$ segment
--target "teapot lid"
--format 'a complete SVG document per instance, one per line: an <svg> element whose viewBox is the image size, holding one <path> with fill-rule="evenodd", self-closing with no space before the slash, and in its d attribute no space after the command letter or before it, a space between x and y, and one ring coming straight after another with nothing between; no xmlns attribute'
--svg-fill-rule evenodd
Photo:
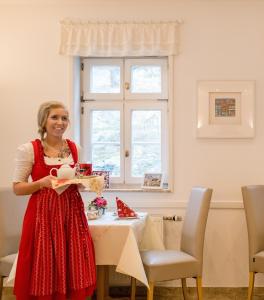
<svg viewBox="0 0 264 300"><path fill-rule="evenodd" d="M66 164L62 164L60 168L71 168L70 165Z"/></svg>

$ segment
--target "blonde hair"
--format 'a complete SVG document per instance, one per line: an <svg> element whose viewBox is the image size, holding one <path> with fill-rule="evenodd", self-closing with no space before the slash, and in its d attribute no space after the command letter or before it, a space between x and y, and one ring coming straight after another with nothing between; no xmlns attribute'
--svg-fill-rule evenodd
<svg viewBox="0 0 264 300"><path fill-rule="evenodd" d="M65 109L68 112L64 104L58 101L47 101L49 102L45 102L39 107L37 119L38 123L38 133L40 134L41 138L41 140L43 140L46 132L46 124L49 114L52 109L61 108Z"/></svg>

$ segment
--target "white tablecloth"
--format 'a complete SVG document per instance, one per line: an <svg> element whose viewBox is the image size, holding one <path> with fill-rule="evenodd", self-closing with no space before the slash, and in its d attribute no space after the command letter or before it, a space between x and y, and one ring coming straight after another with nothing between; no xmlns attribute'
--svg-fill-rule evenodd
<svg viewBox="0 0 264 300"><path fill-rule="evenodd" d="M118 219L112 212L108 212L100 218L95 220L89 220L88 222L95 248L96 264L99 265L116 265L116 271L134 277L143 283L148 287L148 283L140 255L140 249L164 249L164 245L153 224L151 218L147 216L147 213L139 213L139 219ZM16 267L16 262L11 271L7 281L8 285L10 285L14 282Z"/></svg>
<svg viewBox="0 0 264 300"><path fill-rule="evenodd" d="M111 213L107 213L101 218L96 220L88 221L95 248L96 258L96 265L116 265L116 271L125 274L132 276L136 278L148 286L148 284L141 259L138 245L142 239L146 222L147 214L143 213L139 214L139 219L130 219L120 220Z"/></svg>

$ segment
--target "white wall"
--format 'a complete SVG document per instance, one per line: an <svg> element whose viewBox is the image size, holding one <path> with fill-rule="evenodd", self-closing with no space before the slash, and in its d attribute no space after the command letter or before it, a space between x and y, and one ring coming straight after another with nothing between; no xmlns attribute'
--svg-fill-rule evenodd
<svg viewBox="0 0 264 300"><path fill-rule="evenodd" d="M175 65L175 91L174 134L175 158L174 165L175 181L173 193L120 193L119 196L139 207L155 213L182 213L182 203L187 201L191 186L196 185L210 186L214 189L213 200L213 207L220 206L220 209L213 208L210 214L207 231L205 254L205 285L214 286L242 286L247 284L247 245L244 213L241 207L241 185L263 183L264 173L264 157L263 153L264 141L264 122L262 118L264 90L264 57L264 2L252 0L209 1L163 0L144 1L130 0L85 1L63 0L52 1L0 0L0 132L1 148L0 163L1 167L0 180L0 187L11 186L14 153L17 146L36 137L36 113L40 103L48 99L60 99L72 108L72 100L70 96L70 72L69 59L58 54L60 31L59 21L67 17L88 20L115 20L119 21L166 20L182 19L184 23L181 32L181 54L177 57ZM199 139L195 138L196 108L196 80L256 80L256 136L252 139L233 139L229 140ZM167 239L173 241L173 230L168 230ZM115 194L111 193L105 195L110 200L114 199Z"/></svg>

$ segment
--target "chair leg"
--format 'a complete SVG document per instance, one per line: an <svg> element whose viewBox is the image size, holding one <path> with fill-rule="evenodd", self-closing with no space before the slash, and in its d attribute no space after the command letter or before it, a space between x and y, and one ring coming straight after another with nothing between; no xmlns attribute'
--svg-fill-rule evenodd
<svg viewBox="0 0 264 300"><path fill-rule="evenodd" d="M202 300L202 277L198 277L196 278L197 292L198 300Z"/></svg>
<svg viewBox="0 0 264 300"><path fill-rule="evenodd" d="M248 300L252 300L253 298L254 281L255 277L255 272L249 272L249 281L248 296Z"/></svg>
<svg viewBox="0 0 264 300"><path fill-rule="evenodd" d="M130 298L131 300L135 300L136 292L136 278L132 277L131 278L131 293Z"/></svg>
<svg viewBox="0 0 264 300"><path fill-rule="evenodd" d="M3 281L4 277L0 276L0 300L1 300L2 296L3 288Z"/></svg>
<svg viewBox="0 0 264 300"><path fill-rule="evenodd" d="M147 291L147 300L153 300L154 292L154 282L149 282L149 289Z"/></svg>
<svg viewBox="0 0 264 300"><path fill-rule="evenodd" d="M182 291L184 300L187 300L187 291L186 278L182 278L181 281L182 287Z"/></svg>

